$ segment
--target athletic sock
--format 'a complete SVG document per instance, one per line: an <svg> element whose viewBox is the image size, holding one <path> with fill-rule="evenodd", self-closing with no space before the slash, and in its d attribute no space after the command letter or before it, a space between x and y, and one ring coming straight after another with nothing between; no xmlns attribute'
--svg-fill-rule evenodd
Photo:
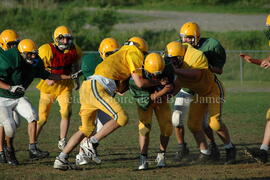
<svg viewBox="0 0 270 180"><path fill-rule="evenodd" d="M36 144L38 143L32 143L30 144L29 145L29 150L35 150L36 148Z"/></svg>
<svg viewBox="0 0 270 180"><path fill-rule="evenodd" d="M58 157L61 159L67 159L69 155L63 152L61 152Z"/></svg>
<svg viewBox="0 0 270 180"><path fill-rule="evenodd" d="M230 149L234 147L232 143L230 142L229 144L225 144L224 147L226 149Z"/></svg>
<svg viewBox="0 0 270 180"><path fill-rule="evenodd" d="M202 150L202 148L200 151L201 153L206 155L210 155L210 153L209 149Z"/></svg>
<svg viewBox="0 0 270 180"><path fill-rule="evenodd" d="M269 150L269 146L265 144L262 144L260 148L262 150L268 151Z"/></svg>
<svg viewBox="0 0 270 180"><path fill-rule="evenodd" d="M98 143L98 139L97 141L96 137L92 136L90 139L90 142L93 143Z"/></svg>

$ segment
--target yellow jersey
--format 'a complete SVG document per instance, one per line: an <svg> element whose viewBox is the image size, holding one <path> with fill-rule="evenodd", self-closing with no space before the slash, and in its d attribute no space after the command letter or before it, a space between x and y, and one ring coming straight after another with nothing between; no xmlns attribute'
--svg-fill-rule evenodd
<svg viewBox="0 0 270 180"><path fill-rule="evenodd" d="M190 45L185 43L184 45L186 45L187 49L183 60L183 64L181 68L186 69L203 69L200 79L196 80L197 81L187 79L180 76L177 77L180 79L181 85L184 88L188 88L190 89L201 96L206 96L210 93L211 93L212 88L216 85L215 82L215 77L208 67L208 61L206 57L203 53L203 52L194 48Z"/></svg>
<svg viewBox="0 0 270 180"><path fill-rule="evenodd" d="M54 44L43 44L39 49L39 55L42 60L43 60L45 68L52 73L61 74L65 74L67 73L63 73L65 68L64 69L60 67L59 64L61 65L65 65L65 59L69 59L69 65L68 69L70 70L71 69L70 65L73 63L77 63L81 57L82 55L82 51L80 47L76 45L75 46L75 47L70 50L65 50L64 53L58 52L58 50L56 51L55 47L51 46ZM37 86L36 86L40 91L44 93L51 94L59 95L61 92L66 91L70 91L73 89L74 85L73 80L62 80L54 81L56 82L52 85L48 85L45 80L41 80ZM58 63L58 66L53 69L52 69L54 65L53 61L63 61L61 62L55 62ZM70 53L73 57L67 57Z"/></svg>
<svg viewBox="0 0 270 180"><path fill-rule="evenodd" d="M141 75L144 58L143 54L136 46L132 45L124 45L118 51L106 58L96 67L94 75L99 75L110 79L117 80L124 80L128 79L131 75L133 73L138 73Z"/></svg>

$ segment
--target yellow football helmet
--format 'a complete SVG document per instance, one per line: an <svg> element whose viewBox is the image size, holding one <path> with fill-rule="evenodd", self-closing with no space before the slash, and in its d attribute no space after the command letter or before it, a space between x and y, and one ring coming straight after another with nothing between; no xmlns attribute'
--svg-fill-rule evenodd
<svg viewBox="0 0 270 180"><path fill-rule="evenodd" d="M143 52L148 52L149 48L149 47L146 41L143 39L139 37L133 37L129 39L128 42L132 42Z"/></svg>
<svg viewBox="0 0 270 180"><path fill-rule="evenodd" d="M21 57L22 55L23 59L25 59L27 63L31 64L35 63L33 61L38 55L38 48L35 42L30 39L25 39L21 41L20 42L18 45L18 49L21 54Z"/></svg>
<svg viewBox="0 0 270 180"><path fill-rule="evenodd" d="M27 52L37 53L38 49L36 43L30 39L25 39L21 41L20 42L18 45L18 49L20 53L29 53Z"/></svg>
<svg viewBox="0 0 270 180"><path fill-rule="evenodd" d="M98 50L102 59L104 59L111 54L120 48L120 46L118 42L113 38L106 38L102 40L99 47L99 50Z"/></svg>
<svg viewBox="0 0 270 180"><path fill-rule="evenodd" d="M148 71L147 72L152 74L155 75L161 74L165 67L165 62L163 58L162 58L160 54L156 53L151 53L147 55L144 62L144 70Z"/></svg>
<svg viewBox="0 0 270 180"><path fill-rule="evenodd" d="M173 41L167 44L165 52L168 57L184 57L186 51L186 47L182 45L182 43L177 41Z"/></svg>
<svg viewBox="0 0 270 180"><path fill-rule="evenodd" d="M199 41L200 37L200 28L197 23L192 22L188 22L181 26L179 34L181 38L181 41L184 37L188 37L193 38L191 42L187 42L189 43L193 46L196 46Z"/></svg>
<svg viewBox="0 0 270 180"><path fill-rule="evenodd" d="M53 35L53 39L56 46L57 46L62 50L68 49L71 46L72 42L72 36L71 32L69 28L65 26L58 26L55 30ZM68 39L68 40L67 44L62 44L60 40L65 37L69 38Z"/></svg>
<svg viewBox="0 0 270 180"><path fill-rule="evenodd" d="M2 49L7 50L10 48L11 48L17 45L19 41L19 37L17 33L13 30L11 29L7 29L3 31L0 35L0 44L2 48Z"/></svg>
<svg viewBox="0 0 270 180"><path fill-rule="evenodd" d="M267 17L266 22L266 26L270 26L270 13Z"/></svg>

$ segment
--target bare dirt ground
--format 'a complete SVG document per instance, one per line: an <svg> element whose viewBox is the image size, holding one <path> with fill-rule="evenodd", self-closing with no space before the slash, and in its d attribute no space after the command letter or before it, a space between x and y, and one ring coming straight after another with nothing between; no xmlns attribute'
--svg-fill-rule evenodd
<svg viewBox="0 0 270 180"><path fill-rule="evenodd" d="M253 15L233 14L206 13L183 12L169 11L156 11L150 10L152 11L140 10L118 10L118 12L131 14L135 14L148 16L155 17L151 20L146 22L138 22L117 24L114 28L121 30L136 30L141 31L146 29L153 30L161 30L176 29L178 30L180 25L188 21L193 21L198 22L203 30L208 31L230 31L237 30L241 31L256 30L263 30L264 26L266 14Z"/></svg>

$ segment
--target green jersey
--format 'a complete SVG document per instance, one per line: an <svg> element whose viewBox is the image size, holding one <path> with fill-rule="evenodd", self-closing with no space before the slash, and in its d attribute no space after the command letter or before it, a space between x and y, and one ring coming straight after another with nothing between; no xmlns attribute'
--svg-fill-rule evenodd
<svg viewBox="0 0 270 180"><path fill-rule="evenodd" d="M226 54L225 50L222 46L219 41L213 38L201 38L198 44L195 48L199 50L203 51L208 60L210 66L214 67L223 68L224 65L226 61Z"/></svg>
<svg viewBox="0 0 270 180"><path fill-rule="evenodd" d="M83 74L86 80L89 76L93 75L98 64L100 64L102 62L102 58L100 57L99 53L90 53L86 55L85 54L83 58L82 59L82 63L81 67Z"/></svg>
<svg viewBox="0 0 270 180"><path fill-rule="evenodd" d="M133 79L130 79L129 84L129 89L132 95L135 99L137 104L143 109L146 110L149 106L151 104L151 100L150 95L156 91L162 90L161 89L165 86L158 86L147 88L141 88L137 87ZM166 59L165 60L165 68L162 73L161 77L164 78L168 78L169 82L172 83L173 83L174 79L174 73L172 65L170 61ZM147 78L144 73L143 72L143 77L146 78Z"/></svg>
<svg viewBox="0 0 270 180"><path fill-rule="evenodd" d="M46 79L50 76L49 72L45 70L43 62L40 58L35 59L33 64L30 64L23 60L19 52L16 48L11 48L10 50L0 53L0 80L10 85L11 86L18 85L22 85L26 90L32 82L34 78L39 78ZM19 98L23 96L25 94L20 94L12 93L8 90L0 89L0 97L13 98Z"/></svg>

